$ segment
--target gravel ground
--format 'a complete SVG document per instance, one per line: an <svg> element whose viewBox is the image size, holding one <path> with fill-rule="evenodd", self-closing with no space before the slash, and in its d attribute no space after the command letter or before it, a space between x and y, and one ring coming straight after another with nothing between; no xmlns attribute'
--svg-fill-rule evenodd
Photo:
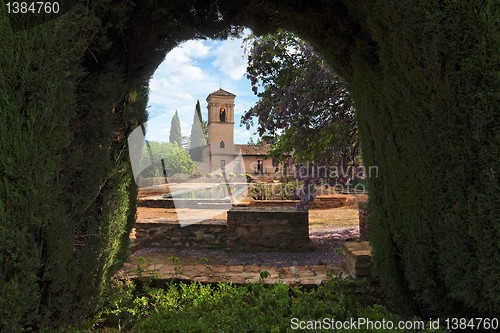
<svg viewBox="0 0 500 333"><path fill-rule="evenodd" d="M133 257L145 256L148 257L152 255L155 257L155 262L165 264L169 263L168 258L172 256L178 257L182 263L186 263L199 262L201 258L208 258L208 264L221 264L230 266L237 265L262 265L274 267L307 266L305 265L340 265L342 261L343 255L337 248L341 248L344 241L357 240L359 236L359 231L358 227L325 228L326 227L316 228L310 227L310 237L313 247L313 251L303 252L243 252L227 251L223 249L169 249L165 248L161 249L143 248L134 253Z"/></svg>

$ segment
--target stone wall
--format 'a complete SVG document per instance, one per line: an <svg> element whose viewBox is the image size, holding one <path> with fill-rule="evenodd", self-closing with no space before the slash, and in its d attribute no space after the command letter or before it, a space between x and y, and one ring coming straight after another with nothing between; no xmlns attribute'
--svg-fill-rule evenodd
<svg viewBox="0 0 500 333"><path fill-rule="evenodd" d="M189 248L226 248L232 250L268 251L279 250L296 251L313 250L309 239L308 218L308 212L297 212L294 207L261 207L257 208L249 207L235 207L227 212L228 218L227 223L223 221L214 221L198 223L182 227L178 222L139 222L135 225L133 245L134 250L145 247L153 247L174 248L178 247Z"/></svg>
<svg viewBox="0 0 500 333"><path fill-rule="evenodd" d="M135 239L132 246L136 249L144 247L162 247L169 248L173 247L194 248L225 248L227 240L227 224L223 221L212 221L209 223L199 223L186 226L182 226L178 223L149 223L140 222L135 225Z"/></svg>
<svg viewBox="0 0 500 333"><path fill-rule="evenodd" d="M250 207L275 207L273 206L280 207L295 207L299 202L299 200L252 200L248 203Z"/></svg>
<svg viewBox="0 0 500 333"><path fill-rule="evenodd" d="M358 201L359 222L360 238L361 241L368 241L368 234L367 223L368 211L367 202L360 201L359 203Z"/></svg>
<svg viewBox="0 0 500 333"><path fill-rule="evenodd" d="M337 208L342 207L346 205L347 198L345 197L319 196L314 199L312 209L326 209ZM282 206L291 207L295 207L301 200L252 200L249 202L249 206L254 207L268 207L275 206L284 207Z"/></svg>
<svg viewBox="0 0 500 333"><path fill-rule="evenodd" d="M307 250L311 250L312 248L309 238L308 221L308 212L298 212L293 207L270 208L262 207L258 208L246 207L236 207L227 212L228 235L227 244L228 249L237 250L271 251L276 250L286 250L290 251Z"/></svg>
<svg viewBox="0 0 500 333"><path fill-rule="evenodd" d="M337 197L327 196L323 197L321 196L317 196L313 202L313 208L318 209L326 209L337 208L345 206L347 197Z"/></svg>
<svg viewBox="0 0 500 333"><path fill-rule="evenodd" d="M229 205L231 201L223 199L218 200L216 199L179 199L165 198L160 195L155 197L153 196L145 198L138 200L137 205L138 207L157 208L180 208L203 209L217 209L221 207L221 205Z"/></svg>

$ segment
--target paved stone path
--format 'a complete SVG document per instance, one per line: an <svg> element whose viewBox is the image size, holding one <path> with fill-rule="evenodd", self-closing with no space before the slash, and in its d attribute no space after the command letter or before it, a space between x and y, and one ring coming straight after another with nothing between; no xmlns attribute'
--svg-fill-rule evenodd
<svg viewBox="0 0 500 333"><path fill-rule="evenodd" d="M157 279L172 279L196 281L207 283L230 282L237 284L255 283L261 281L265 284L282 283L293 286L302 285L317 285L326 282L330 274L335 275L342 274L340 267L331 265L316 265L281 267L276 267L256 265L234 265L236 266L199 264L195 265L170 264L157 264L143 265L142 272L138 274L136 265L129 263L125 265L124 271L129 278L133 279L139 276L144 277L153 277ZM261 280L261 272L267 272L269 275ZM268 274L262 273L263 276Z"/></svg>

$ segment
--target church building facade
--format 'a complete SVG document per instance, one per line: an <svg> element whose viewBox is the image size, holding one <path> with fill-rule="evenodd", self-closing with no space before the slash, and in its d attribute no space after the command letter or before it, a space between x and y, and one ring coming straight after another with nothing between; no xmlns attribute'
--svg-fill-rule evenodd
<svg viewBox="0 0 500 333"><path fill-rule="evenodd" d="M208 106L208 142L206 146L201 147L201 161L198 161L198 170L202 172L223 173L221 172L238 174L245 173L258 176L261 175L269 176L273 176L276 171L271 158L265 158L271 148L265 143L261 145L235 144L234 141L234 102L236 95L222 89L220 89L209 94L207 98Z"/></svg>

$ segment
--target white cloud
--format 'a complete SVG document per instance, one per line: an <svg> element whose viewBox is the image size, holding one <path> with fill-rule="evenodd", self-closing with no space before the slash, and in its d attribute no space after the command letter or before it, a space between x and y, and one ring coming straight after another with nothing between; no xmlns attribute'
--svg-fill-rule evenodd
<svg viewBox="0 0 500 333"><path fill-rule="evenodd" d="M242 39L235 39L224 41L202 40L193 40L183 43L168 53L163 63L158 67L150 81L149 107L148 111L150 115L148 130L148 137L156 139L168 139L171 118L177 109L178 110L181 123L182 135L190 136L192 122L196 101L200 100L203 117L207 120L205 96L221 87L237 95L235 111L235 132L238 128L238 135L235 134L235 142L246 143L253 132L248 132L239 126L240 115L254 104L257 99L251 93L250 84L243 79L246 68L246 60L243 56Z"/></svg>
<svg viewBox="0 0 500 333"><path fill-rule="evenodd" d="M234 133L234 142L238 144L245 144L248 142L250 137L254 135L255 130L252 129L248 130L243 126L244 127L238 127L240 126L235 124ZM254 140L255 142L255 137Z"/></svg>
<svg viewBox="0 0 500 333"><path fill-rule="evenodd" d="M220 71L228 76L233 80L237 81L243 78L246 71L246 59L243 55L242 42L240 39L230 39L227 40L215 49L214 53L216 57L216 60L212 62L212 65Z"/></svg>
<svg viewBox="0 0 500 333"><path fill-rule="evenodd" d="M149 98L150 104L161 104L171 108L178 107L178 104L182 105L189 101L192 101L199 92L198 85L192 83L202 83L208 81L209 77L199 63L210 54L211 47L207 45L207 41L193 40L183 43L168 53L165 59L155 72L150 82L150 94ZM204 85L201 89L207 89Z"/></svg>
<svg viewBox="0 0 500 333"><path fill-rule="evenodd" d="M176 62L183 62L183 59L196 58L202 58L208 56L210 51L210 47L204 44L207 42L204 40L190 40L183 43L171 51L169 54L171 58L176 58L181 61Z"/></svg>

